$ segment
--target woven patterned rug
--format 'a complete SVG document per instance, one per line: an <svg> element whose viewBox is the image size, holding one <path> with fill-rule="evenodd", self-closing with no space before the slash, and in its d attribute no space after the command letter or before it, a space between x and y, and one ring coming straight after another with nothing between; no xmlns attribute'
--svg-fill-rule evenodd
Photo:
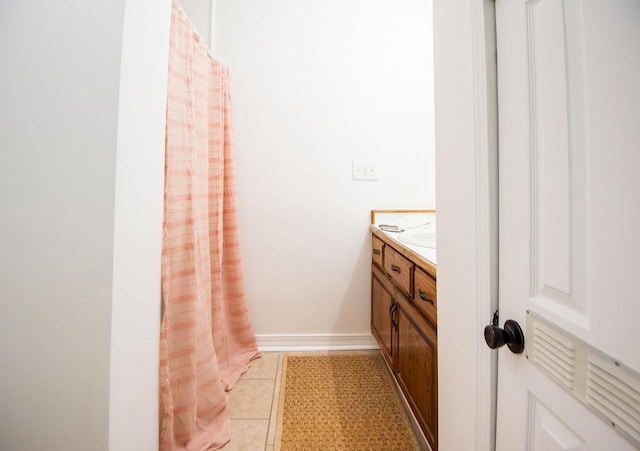
<svg viewBox="0 0 640 451"><path fill-rule="evenodd" d="M276 448L282 451L377 450L419 450L418 445L390 375L379 353L371 354L343 354L297 357L287 356L283 372L279 412L280 425L278 434L280 441L276 440Z"/></svg>

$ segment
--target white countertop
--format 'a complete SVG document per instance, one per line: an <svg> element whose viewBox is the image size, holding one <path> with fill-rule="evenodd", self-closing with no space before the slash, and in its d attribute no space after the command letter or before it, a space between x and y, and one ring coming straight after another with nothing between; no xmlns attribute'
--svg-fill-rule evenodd
<svg viewBox="0 0 640 451"><path fill-rule="evenodd" d="M394 225L406 230L414 230L418 229L436 232L436 213L432 212L427 213L423 212L382 212L376 214L375 220L376 222L375 227L379 229L378 225ZM392 239L400 245L404 246L432 263L436 266L436 249L409 244L398 239L399 232L380 231Z"/></svg>

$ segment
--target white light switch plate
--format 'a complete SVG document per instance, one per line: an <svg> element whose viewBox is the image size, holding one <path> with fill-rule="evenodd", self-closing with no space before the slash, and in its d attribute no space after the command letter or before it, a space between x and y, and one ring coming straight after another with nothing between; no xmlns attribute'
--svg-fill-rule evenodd
<svg viewBox="0 0 640 451"><path fill-rule="evenodd" d="M372 161L355 161L355 159L352 163L352 180L365 180L374 181L378 180L378 173L377 164Z"/></svg>

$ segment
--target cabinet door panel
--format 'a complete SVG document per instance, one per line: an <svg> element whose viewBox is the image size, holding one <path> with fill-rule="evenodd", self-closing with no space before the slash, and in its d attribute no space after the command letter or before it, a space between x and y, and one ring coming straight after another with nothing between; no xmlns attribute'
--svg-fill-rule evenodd
<svg viewBox="0 0 640 451"><path fill-rule="evenodd" d="M374 265L372 265L372 331L374 335L379 343L381 350L392 368L392 325L390 313L390 309L392 304L392 290L388 283L384 274Z"/></svg>
<svg viewBox="0 0 640 451"><path fill-rule="evenodd" d="M395 358L397 378L427 438L433 449L437 449L437 339L435 330L400 293L396 292L395 297L399 304L397 319L398 325L397 345Z"/></svg>

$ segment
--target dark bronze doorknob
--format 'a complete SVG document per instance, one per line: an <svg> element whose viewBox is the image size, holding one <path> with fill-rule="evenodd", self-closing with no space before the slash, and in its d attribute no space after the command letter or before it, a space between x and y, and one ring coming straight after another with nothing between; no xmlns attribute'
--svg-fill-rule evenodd
<svg viewBox="0 0 640 451"><path fill-rule="evenodd" d="M484 336L486 344L492 349L496 349L506 344L512 352L517 354L523 352L525 339L522 330L517 322L513 320L507 320L504 325L503 329L495 325L487 325L484 330Z"/></svg>

